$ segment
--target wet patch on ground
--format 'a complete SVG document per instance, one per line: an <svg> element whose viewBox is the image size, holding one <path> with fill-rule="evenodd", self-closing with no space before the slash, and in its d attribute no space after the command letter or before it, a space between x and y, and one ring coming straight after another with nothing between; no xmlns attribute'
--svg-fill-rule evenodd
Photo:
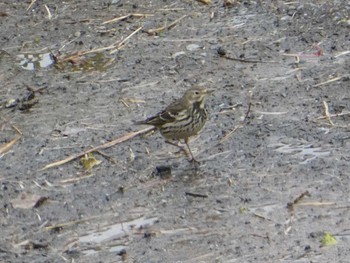
<svg viewBox="0 0 350 263"><path fill-rule="evenodd" d="M0 147L1 215L0 261L9 262L244 262L346 262L349 257L349 129L350 107L349 84L349 17L350 5L345 1L311 1L295 2L237 1L230 7L224 6L224 1L212 1L211 6L195 1L118 1L22 2L5 1L1 3L0 104ZM208 100L211 117L201 135L191 140L191 149L201 165L195 167L174 147L165 143L159 134L136 136L87 156L97 162L88 170L83 167L80 156L64 164L43 170L45 166L130 134L142 128L132 123L154 114L182 95L187 88L197 84L203 84L216 91ZM336 243L324 242L327 232L336 239Z"/></svg>

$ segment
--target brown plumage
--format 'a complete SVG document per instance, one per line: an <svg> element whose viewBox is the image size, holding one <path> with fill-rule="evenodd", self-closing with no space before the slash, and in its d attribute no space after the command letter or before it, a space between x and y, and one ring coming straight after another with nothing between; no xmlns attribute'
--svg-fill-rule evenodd
<svg viewBox="0 0 350 263"><path fill-rule="evenodd" d="M207 120L208 116L205 103L207 97L213 92L203 87L193 87L188 89L182 97L172 103L162 111L151 117L150 117L143 121L137 122L137 124L143 124L155 126L166 140L166 142L181 148L181 150L185 150L180 146L170 140L177 141L184 140L187 147L192 158L192 161L196 161L188 144L189 137L196 135L202 130Z"/></svg>

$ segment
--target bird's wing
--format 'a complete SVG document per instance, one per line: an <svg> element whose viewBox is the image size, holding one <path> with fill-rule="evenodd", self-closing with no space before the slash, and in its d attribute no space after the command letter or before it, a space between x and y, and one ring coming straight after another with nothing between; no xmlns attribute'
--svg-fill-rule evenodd
<svg viewBox="0 0 350 263"><path fill-rule="evenodd" d="M186 114L188 108L184 107L184 104L181 100L177 100L171 104L164 110L153 116L147 119L142 123L157 126L161 126L165 124L165 123L169 123L174 122L177 118L183 114Z"/></svg>

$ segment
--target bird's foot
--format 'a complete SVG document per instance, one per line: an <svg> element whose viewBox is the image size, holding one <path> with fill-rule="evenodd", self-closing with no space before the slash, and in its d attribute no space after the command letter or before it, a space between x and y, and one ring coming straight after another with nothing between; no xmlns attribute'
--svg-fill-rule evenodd
<svg viewBox="0 0 350 263"><path fill-rule="evenodd" d="M193 157L189 160L190 163L196 166L200 165L200 161L199 161Z"/></svg>
<svg viewBox="0 0 350 263"><path fill-rule="evenodd" d="M188 158L189 156L189 155L185 148L183 146L179 145L179 142L175 142L166 140L165 142L178 148L180 150L176 153L182 153L180 152L184 153Z"/></svg>

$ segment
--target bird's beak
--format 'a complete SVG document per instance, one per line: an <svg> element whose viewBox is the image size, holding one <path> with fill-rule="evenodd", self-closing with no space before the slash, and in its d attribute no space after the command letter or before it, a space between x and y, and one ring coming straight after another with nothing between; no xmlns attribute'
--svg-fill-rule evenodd
<svg viewBox="0 0 350 263"><path fill-rule="evenodd" d="M206 94L210 95L211 94L215 92L215 90L206 90Z"/></svg>

